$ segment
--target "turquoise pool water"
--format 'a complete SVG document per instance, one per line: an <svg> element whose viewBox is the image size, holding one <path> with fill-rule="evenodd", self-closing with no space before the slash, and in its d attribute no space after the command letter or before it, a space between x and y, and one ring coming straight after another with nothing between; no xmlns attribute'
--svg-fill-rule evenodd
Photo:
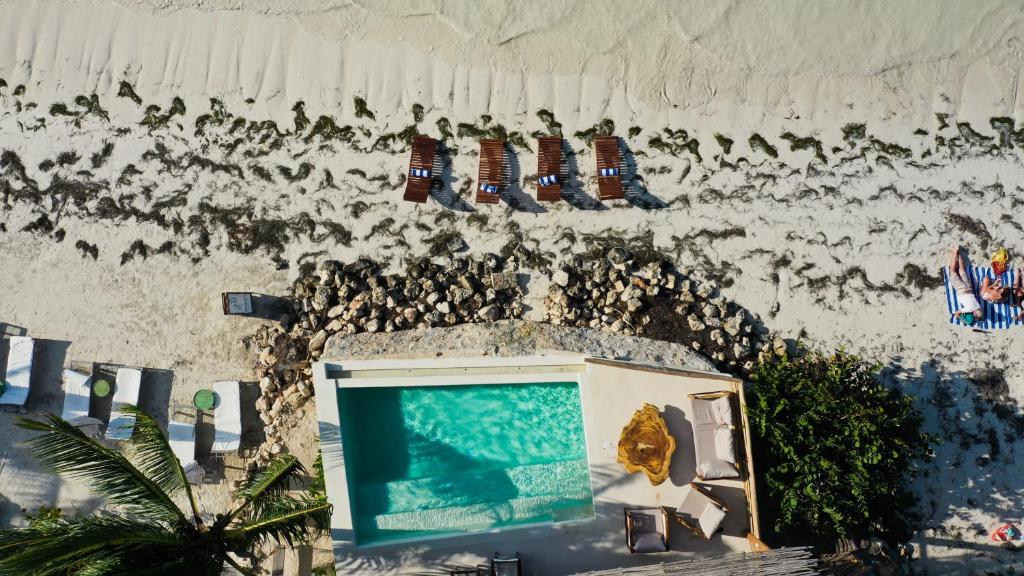
<svg viewBox="0 0 1024 576"><path fill-rule="evenodd" d="M339 388L338 397L346 471L357 545L376 544L393 540L455 534L529 523L566 521L594 517L578 384L563 383L363 388Z"/></svg>

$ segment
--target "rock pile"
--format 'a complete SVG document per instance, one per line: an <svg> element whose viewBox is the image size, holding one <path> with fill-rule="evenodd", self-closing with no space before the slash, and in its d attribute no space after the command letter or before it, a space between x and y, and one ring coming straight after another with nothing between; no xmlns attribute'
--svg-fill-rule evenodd
<svg viewBox="0 0 1024 576"><path fill-rule="evenodd" d="M293 313L279 325L261 327L248 341L250 348L258 351L255 371L260 383L261 394L255 405L264 424L265 440L258 450L254 466L261 466L284 449L281 439L282 428L293 425L295 419L291 415L298 413L313 392L311 364L319 358L329 337L337 333L383 332L520 318L523 314L522 293L517 275L517 260L486 253L481 259L454 258L442 265L424 259L411 263L403 274L382 275L377 263L364 258L347 264L326 260L315 270L300 277L293 285Z"/></svg>
<svg viewBox="0 0 1024 576"><path fill-rule="evenodd" d="M677 270L666 262L653 262L638 266L628 250L616 247L609 250L601 257L586 259L576 256L570 257L552 271L546 303L548 321L556 325L597 328L615 332L683 343L712 360L720 370L746 375L753 369L759 355L766 355L781 344L766 338L766 331L758 320L720 294L714 282L697 280L689 270Z"/></svg>

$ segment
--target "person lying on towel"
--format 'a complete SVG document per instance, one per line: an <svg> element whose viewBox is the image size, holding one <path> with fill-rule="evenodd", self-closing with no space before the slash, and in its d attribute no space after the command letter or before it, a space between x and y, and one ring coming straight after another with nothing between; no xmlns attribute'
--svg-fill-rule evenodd
<svg viewBox="0 0 1024 576"><path fill-rule="evenodd" d="M1010 294L1010 288L1004 285L999 277L993 280L986 276L983 280L980 291L981 296L985 301L993 303L1002 303L1008 301Z"/></svg>
<svg viewBox="0 0 1024 576"><path fill-rule="evenodd" d="M971 326L983 318L982 307L975 296L969 270L960 252L960 246L954 246L951 252L950 261L948 268L950 276L950 285L956 292L960 307L954 314L966 325Z"/></svg>

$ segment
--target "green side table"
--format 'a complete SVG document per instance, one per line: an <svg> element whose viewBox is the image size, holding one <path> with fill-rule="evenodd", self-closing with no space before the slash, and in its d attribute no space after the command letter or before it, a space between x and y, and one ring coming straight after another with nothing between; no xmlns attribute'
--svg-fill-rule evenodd
<svg viewBox="0 0 1024 576"><path fill-rule="evenodd" d="M92 389L93 393L96 397L103 398L109 395L111 391L111 385L109 381L105 379L98 379L93 385Z"/></svg>
<svg viewBox="0 0 1024 576"><path fill-rule="evenodd" d="M195 393L193 400L195 407L200 410L205 411L212 409L214 406L215 400L215 396L213 391L209 389L202 389Z"/></svg>

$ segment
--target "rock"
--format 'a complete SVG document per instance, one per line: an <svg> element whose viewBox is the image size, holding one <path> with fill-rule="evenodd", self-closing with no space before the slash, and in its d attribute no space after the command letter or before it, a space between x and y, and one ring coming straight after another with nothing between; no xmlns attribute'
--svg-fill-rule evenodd
<svg viewBox="0 0 1024 576"><path fill-rule="evenodd" d="M706 281L701 283L697 290L697 296L703 299L708 299L715 292L716 288L714 284L710 281Z"/></svg>
<svg viewBox="0 0 1024 576"><path fill-rule="evenodd" d="M344 330L346 322L340 318L336 318L325 326L323 329L331 333L335 333Z"/></svg>
<svg viewBox="0 0 1024 576"><path fill-rule="evenodd" d="M701 331L705 329L705 325L700 318L695 315L689 315L687 318L688 324L691 330L696 332Z"/></svg>
<svg viewBox="0 0 1024 576"><path fill-rule="evenodd" d="M741 315L737 315L732 317L725 323L724 328L726 332L733 336L737 336L741 333L743 317Z"/></svg>
<svg viewBox="0 0 1024 576"><path fill-rule="evenodd" d="M327 308L330 300L331 290L329 287L322 285L318 285L316 289L315 293L311 301L312 306L317 312L322 311Z"/></svg>
<svg viewBox="0 0 1024 576"><path fill-rule="evenodd" d="M300 381L296 386L299 393L304 397L309 397L313 396L313 388L308 383L304 381Z"/></svg>
<svg viewBox="0 0 1024 576"><path fill-rule="evenodd" d="M449 314L451 311L451 305L448 301L443 301L436 304L436 310L443 314Z"/></svg>
<svg viewBox="0 0 1024 576"><path fill-rule="evenodd" d="M715 306L711 304L705 304L702 308L702 313L705 318L717 318L720 313L719 309Z"/></svg>
<svg viewBox="0 0 1024 576"><path fill-rule="evenodd" d="M501 265L500 258L496 255L492 253L487 253L483 259L483 263L486 269L490 271L494 271L498 269Z"/></svg>
<svg viewBox="0 0 1024 576"><path fill-rule="evenodd" d="M569 273L564 270L557 270L552 273L551 280L556 284L560 286L565 287L569 284L570 278Z"/></svg>
<svg viewBox="0 0 1024 576"><path fill-rule="evenodd" d="M381 323L379 319L372 319L367 322L365 326L366 331L371 333L375 333L381 331Z"/></svg>
<svg viewBox="0 0 1024 576"><path fill-rule="evenodd" d="M725 343L724 339L724 335L722 331L718 329L715 329L710 332L709 336L712 341L719 346L723 346Z"/></svg>
<svg viewBox="0 0 1024 576"><path fill-rule="evenodd" d="M346 309L345 305L340 304L330 308L327 312L327 317L332 319L337 317L344 313Z"/></svg>
<svg viewBox="0 0 1024 576"><path fill-rule="evenodd" d="M271 445L269 453L276 456L282 452L283 448L282 443L276 442Z"/></svg>
<svg viewBox="0 0 1024 576"><path fill-rule="evenodd" d="M271 366L277 364L277 357L273 353L273 348L268 346L263 348L260 353L259 362L265 366Z"/></svg>
<svg viewBox="0 0 1024 576"><path fill-rule="evenodd" d="M259 385L262 393L266 394L274 391L278 389L276 382L269 376L264 376L260 381Z"/></svg>
<svg viewBox="0 0 1024 576"><path fill-rule="evenodd" d="M518 281L514 272L498 272L490 274L490 288L495 291L506 290L518 288Z"/></svg>
<svg viewBox="0 0 1024 576"><path fill-rule="evenodd" d="M733 345L733 355L738 359L742 359L747 357L751 352L749 348L738 343Z"/></svg>
<svg viewBox="0 0 1024 576"><path fill-rule="evenodd" d="M440 293L435 291L430 293L426 298L427 304L432 305L439 301L442 297Z"/></svg>
<svg viewBox="0 0 1024 576"><path fill-rule="evenodd" d="M402 313L405 320L411 324L417 319L418 313L416 308L409 307L404 309Z"/></svg>
<svg viewBox="0 0 1024 576"><path fill-rule="evenodd" d="M787 345L784 339L780 337L775 337L771 343L772 351L777 355L785 355L787 351Z"/></svg>
<svg viewBox="0 0 1024 576"><path fill-rule="evenodd" d="M621 320L615 320L610 327L611 330L617 332L622 331L626 326L625 322Z"/></svg>
<svg viewBox="0 0 1024 576"><path fill-rule="evenodd" d="M325 330L320 330L310 339L308 347L311 351L320 350L323 348L329 335L329 333Z"/></svg>
<svg viewBox="0 0 1024 576"><path fill-rule="evenodd" d="M635 312L641 309L644 305L643 301L638 298L632 298L626 302L627 311L631 312Z"/></svg>

